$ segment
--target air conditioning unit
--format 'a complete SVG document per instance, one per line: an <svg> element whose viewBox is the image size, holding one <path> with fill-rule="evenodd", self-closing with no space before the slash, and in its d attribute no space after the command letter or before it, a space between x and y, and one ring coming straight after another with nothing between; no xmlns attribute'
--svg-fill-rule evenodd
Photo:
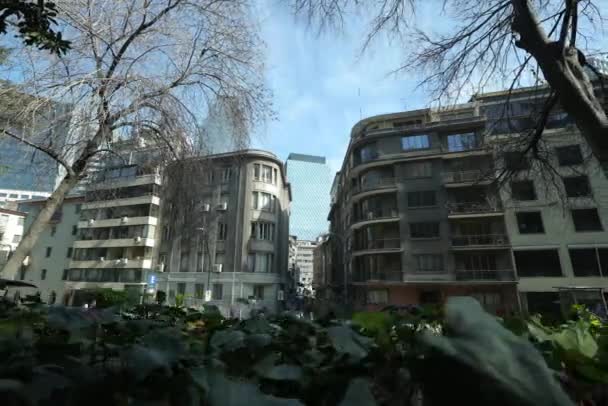
<svg viewBox="0 0 608 406"><path fill-rule="evenodd" d="M88 221L88 225L91 226L93 226L95 223L95 219L89 219Z"/></svg>
<svg viewBox="0 0 608 406"><path fill-rule="evenodd" d="M142 241L142 237L141 236L137 236L135 237L134 238L135 242L138 243Z"/></svg>
<svg viewBox="0 0 608 406"><path fill-rule="evenodd" d="M277 294L277 300L279 301L283 301L284 299L284 292L283 290L279 290Z"/></svg>
<svg viewBox="0 0 608 406"><path fill-rule="evenodd" d="M124 224L126 224L128 222L128 218L127 216L123 216L121 219L121 223Z"/></svg>
<svg viewBox="0 0 608 406"><path fill-rule="evenodd" d="M102 256L100 257L99 258L100 261L104 261L105 259L106 258Z"/></svg>
<svg viewBox="0 0 608 406"><path fill-rule="evenodd" d="M217 209L221 211L225 211L227 210L227 206L228 206L227 202L223 202L221 203L220 203Z"/></svg>
<svg viewBox="0 0 608 406"><path fill-rule="evenodd" d="M223 264L214 264L213 271L213 272L220 273L222 272L223 268Z"/></svg>
<svg viewBox="0 0 608 406"><path fill-rule="evenodd" d="M128 258L122 258L119 260L121 265L125 265L128 264Z"/></svg>
<svg viewBox="0 0 608 406"><path fill-rule="evenodd" d="M210 205L208 204L203 204L202 209L203 212L209 212L210 210Z"/></svg>
<svg viewBox="0 0 608 406"><path fill-rule="evenodd" d="M163 263L159 263L161 264L158 264L156 268L158 272L164 272L165 264Z"/></svg>

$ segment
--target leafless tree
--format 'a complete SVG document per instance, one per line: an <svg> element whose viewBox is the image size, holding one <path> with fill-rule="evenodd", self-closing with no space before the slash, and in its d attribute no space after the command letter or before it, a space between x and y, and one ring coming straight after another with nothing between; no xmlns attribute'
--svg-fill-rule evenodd
<svg viewBox="0 0 608 406"><path fill-rule="evenodd" d="M93 161L104 159L110 153L112 142L146 132L148 137L153 137L175 156L188 155L200 148L201 125L209 109L217 100L230 101L228 119L243 130L234 136L241 136L269 113L269 95L262 81L262 47L246 0L68 0L58 3L58 23L65 39L71 41L71 50L64 58L24 47L13 51L11 71L17 83L3 92L2 98L8 99L16 92L27 95L29 101L16 105L9 117L3 117L2 137L17 140L50 157L60 165L65 175L31 225L4 270L5 277L12 278L53 214L61 205L65 196L90 172ZM42 120L36 120L42 110L51 112ZM68 131L53 130L60 121Z"/></svg>
<svg viewBox="0 0 608 406"><path fill-rule="evenodd" d="M527 83L542 89L547 103L537 116L537 123L524 148L531 155L536 154L540 157L537 146L542 138L544 123L554 107L559 106L573 118L596 158L604 165L608 164L608 119L603 103L605 91L597 92L605 85L599 76L599 83L594 84L589 72L599 73L587 59L595 53L590 44L593 37L603 35L602 26L604 22L598 0L490 0L482 1L460 0L382 0L374 1L352 0L283 0L291 5L296 13L305 16L309 22L320 23L321 27L344 24L349 13L359 11L372 17L363 45L368 48L376 38L388 38L403 46L406 58L402 66L396 67L395 72L406 70L424 74L421 84L429 88L438 100L458 100L464 94L500 83L511 90L526 82L525 78L530 71L535 72L537 79L543 76L544 80L532 80ZM424 6L435 9L447 22L437 29L422 27L416 22L416 11Z"/></svg>

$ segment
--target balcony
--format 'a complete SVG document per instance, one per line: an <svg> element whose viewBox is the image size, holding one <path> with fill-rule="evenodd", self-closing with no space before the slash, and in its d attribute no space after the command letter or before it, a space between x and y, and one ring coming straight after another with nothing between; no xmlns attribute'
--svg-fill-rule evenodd
<svg viewBox="0 0 608 406"><path fill-rule="evenodd" d="M459 171L443 172L442 177L443 183L448 187L452 187L467 186L473 184L487 184L491 182L490 178L480 170L469 170L467 171Z"/></svg>
<svg viewBox="0 0 608 406"><path fill-rule="evenodd" d="M483 235L456 235L452 237L452 248L465 249L486 248L503 247L509 247L509 241L507 236L503 234L485 234Z"/></svg>
<svg viewBox="0 0 608 406"><path fill-rule="evenodd" d="M396 187L396 179L393 177L387 177L383 178L377 178L368 180L363 183L358 187L353 188L352 193L357 194L375 190L382 189L390 189Z"/></svg>
<svg viewBox="0 0 608 406"><path fill-rule="evenodd" d="M140 238L134 237L136 238L105 239L101 240L78 240L74 242L73 247L76 248L100 248L123 247L131 247L135 246L154 247L155 245L155 238Z"/></svg>
<svg viewBox="0 0 608 406"><path fill-rule="evenodd" d="M91 228L114 227L132 225L157 225L158 221L157 217L145 216L131 217L125 216L118 218L96 220L80 221L79 222L77 227L81 229L86 228Z"/></svg>
<svg viewBox="0 0 608 406"><path fill-rule="evenodd" d="M460 218L482 216L495 216L503 214L503 208L498 204L492 204L488 202L448 202L446 206L449 218Z"/></svg>
<svg viewBox="0 0 608 406"><path fill-rule="evenodd" d="M511 282L516 282L514 270L508 269L503 269L501 270L456 270L455 274L458 281L488 281Z"/></svg>
<svg viewBox="0 0 608 406"><path fill-rule="evenodd" d="M96 269L119 268L139 268L150 269L152 265L152 259L131 259L122 258L118 259L90 260L71 260L68 267L73 268L88 269L92 268Z"/></svg>
<svg viewBox="0 0 608 406"><path fill-rule="evenodd" d="M355 245L353 251L365 251L388 250L392 251L401 249L401 238L388 238L386 239L381 239L365 240Z"/></svg>
<svg viewBox="0 0 608 406"><path fill-rule="evenodd" d="M144 195L142 196L126 198L118 198L114 200L104 200L88 202L83 204L82 207L83 210L99 208L105 208L121 206L129 206L136 205L149 204L160 205L160 199L158 196L150 195Z"/></svg>
<svg viewBox="0 0 608 406"><path fill-rule="evenodd" d="M397 208L384 208L380 209L370 210L361 214L360 216L356 216L353 221L352 225L359 224L357 225L362 225L368 222L385 221L393 221L399 219L399 213Z"/></svg>
<svg viewBox="0 0 608 406"><path fill-rule="evenodd" d="M400 269L398 270L376 270L372 271L366 270L356 270L353 274L353 282L357 283L374 282L380 281L385 282L403 282L403 273Z"/></svg>

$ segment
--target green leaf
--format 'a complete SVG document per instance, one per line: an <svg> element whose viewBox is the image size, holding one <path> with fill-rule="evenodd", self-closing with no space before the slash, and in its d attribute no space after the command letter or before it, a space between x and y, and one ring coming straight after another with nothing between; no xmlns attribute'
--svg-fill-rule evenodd
<svg viewBox="0 0 608 406"><path fill-rule="evenodd" d="M572 352L579 353L589 358L594 358L598 351L598 347L597 343L589 330L584 327L582 322L577 322L575 325L565 329L553 335L553 339L558 347L567 352Z"/></svg>
<svg viewBox="0 0 608 406"><path fill-rule="evenodd" d="M371 339L358 334L350 328L345 326L333 326L328 328L327 329L327 334L331 341L333 347L338 354L345 354L350 356L355 359L362 359L368 355L368 351L373 341Z"/></svg>

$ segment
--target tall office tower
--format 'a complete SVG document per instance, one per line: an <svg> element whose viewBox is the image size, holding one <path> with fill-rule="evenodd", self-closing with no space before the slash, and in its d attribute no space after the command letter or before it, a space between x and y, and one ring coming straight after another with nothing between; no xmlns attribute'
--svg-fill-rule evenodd
<svg viewBox="0 0 608 406"><path fill-rule="evenodd" d="M325 157L291 153L286 162L287 175L292 188L293 200L291 207L290 228L290 235L296 236L298 240L315 240L322 234L328 232L328 224L327 217L330 206L330 190L332 182L331 170L327 164Z"/></svg>

